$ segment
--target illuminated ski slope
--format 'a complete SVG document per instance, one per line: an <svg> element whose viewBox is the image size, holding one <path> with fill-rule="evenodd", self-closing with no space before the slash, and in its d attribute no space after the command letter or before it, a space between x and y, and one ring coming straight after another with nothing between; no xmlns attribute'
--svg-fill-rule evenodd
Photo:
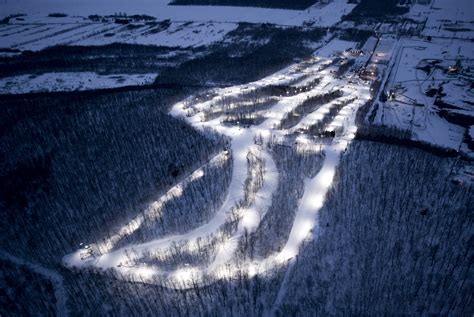
<svg viewBox="0 0 474 317"><path fill-rule="evenodd" d="M233 159L232 177L224 203L209 222L184 234L161 237L148 242L132 244L118 249L113 249L116 243L139 228L152 211L154 219L161 216L154 211L171 197L179 197L187 185L202 175L202 167L183 180L141 214L120 229L117 234L102 242L89 246L96 256L87 256L88 249L82 249L63 258L67 266L85 267L92 266L106 269L111 268L119 271L124 278L176 288L187 288L209 283L217 279L230 278L242 272L251 276L262 273L279 266L284 266L299 254L301 245L317 227L317 212L323 206L326 194L332 184L339 159L356 133L355 114L358 108L370 99L369 86L356 79L347 80L350 76L335 79L331 72L340 66L330 65L331 59L326 57L315 57L309 60L296 64L257 82L216 90L216 96L209 100L200 101L194 96L175 105L170 112L174 116L182 117L196 129L211 129L230 138L229 148L216 156L208 164L220 160ZM237 262L235 257L238 244L244 233L250 234L259 228L260 223L268 210L277 187L279 176L271 155L267 150L270 143L289 142L295 146L306 148L324 155L324 165L314 178L306 180L304 194L299 204L287 242L280 251L266 258ZM208 121L206 114L224 109L223 98L243 98L250 93L284 84L297 88L296 93L278 96L278 101L268 109L255 112L263 118L259 124L245 124L225 122L225 113ZM140 263L140 258L149 253L166 254L175 243L183 243L189 253L198 252L197 241L209 241L209 237L218 237L216 252L207 264L192 266L186 265L172 270ZM307 100L337 89L342 92L342 96L322 105L302 118L298 124L289 129L278 128L288 115ZM324 129L335 133L335 138L323 138L310 135L305 129L326 117L338 100L347 102L331 119ZM248 192L243 184L247 181L258 183L255 164L249 164L249 157L254 157L263 167L262 184L256 187L255 192ZM237 221L237 226L230 232L223 229L226 223L231 220ZM294 82L303 82L310 83L305 90ZM246 106L238 101L230 108ZM240 198L246 195L250 198L245 202Z"/></svg>

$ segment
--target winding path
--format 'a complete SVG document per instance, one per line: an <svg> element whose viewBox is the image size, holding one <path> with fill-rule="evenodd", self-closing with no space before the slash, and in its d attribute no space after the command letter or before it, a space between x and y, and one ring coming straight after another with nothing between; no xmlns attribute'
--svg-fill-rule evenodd
<svg viewBox="0 0 474 317"><path fill-rule="evenodd" d="M317 229L317 213L323 205L327 191L331 187L340 157L356 133L355 115L359 107L370 99L369 85L353 78L335 79L330 72L339 66L327 66L331 59L315 57L308 61L288 67L264 79L248 84L219 89L211 100L200 102L193 96L173 106L171 115L184 118L193 127L200 130L211 129L231 139L229 151L218 154L214 159L232 158L233 162L232 178L223 204L210 221L184 234L167 236L144 243L133 244L111 251L116 242L123 237L140 228L147 213L166 203L167 199L175 196L176 191L181 193L184 187L202 172L202 167L176 185L148 209L119 230L118 234L103 244L91 245L95 248L102 250L103 255L81 259L84 248L64 257L65 266L112 268L122 272L124 277L151 283L158 283L175 288L190 288L202 284L212 283L215 279L230 278L244 272L251 276L264 273L273 268L283 266L288 267L274 304L276 310L285 294L287 282L295 259L299 254L302 243L311 236L311 232ZM288 140L301 146L323 152L325 157L322 168L314 178L305 180L304 193L295 216L289 236L282 250L263 259L235 263L235 255L239 242L245 233L255 233L272 202L272 195L276 192L279 176L274 161L266 149L270 143ZM146 251L165 252L176 242L186 242L191 252L197 240L223 234L222 226L237 213L238 227L230 234L225 235L217 247L215 256L209 264L166 270L156 266L137 265L125 266L127 252L133 250L134 256L140 258ZM224 123L225 112L222 98L238 98L264 87L288 85L304 77L306 82L319 78L319 82L306 91L302 89L295 95L280 96L277 103L268 109L257 112L264 117L260 124L252 126ZM308 99L335 90L342 90L343 96L325 104L302 118L294 128L287 130L278 128L287 115ZM252 177L247 157L250 152L264 160L263 184L252 197L248 206L240 207L241 198L246 194L243 184ZM337 136L331 140L324 142L303 131L327 117L330 123L325 125L325 131L334 131ZM217 106L222 112L217 119L206 121L206 112L215 111ZM348 101L335 116L329 112L337 103Z"/></svg>

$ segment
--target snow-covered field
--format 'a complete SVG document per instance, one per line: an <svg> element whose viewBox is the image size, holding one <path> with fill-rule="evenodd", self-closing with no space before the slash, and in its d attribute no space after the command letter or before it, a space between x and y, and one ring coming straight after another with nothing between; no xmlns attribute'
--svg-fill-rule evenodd
<svg viewBox="0 0 474 317"><path fill-rule="evenodd" d="M426 36L449 38L457 38L472 39L474 36L474 13L472 1L468 0L458 0L454 1L446 0L433 0L430 5L425 5L415 4L410 8L410 12L405 15L409 18L419 22L426 22L425 27L422 34Z"/></svg>
<svg viewBox="0 0 474 317"><path fill-rule="evenodd" d="M157 74L140 74L132 75L126 74L102 75L91 72L57 72L55 73L47 73L39 75L24 75L2 78L0 80L0 94L18 94L34 92L76 91L99 89L149 84L155 80Z"/></svg>
<svg viewBox="0 0 474 317"><path fill-rule="evenodd" d="M24 1L0 3L1 14L28 12L28 15L11 19L9 24L0 25L1 47L25 50L38 50L55 45L101 45L118 42L122 43L145 44L174 47L191 47L207 45L221 41L228 32L235 29L239 22L260 23L270 23L289 26L300 26L307 24L314 26L332 26L340 20L341 16L350 12L355 5L342 0L336 0L324 6L316 5L304 11L254 8L201 6L167 6L167 0L153 1L143 0L136 2L131 7L129 1L116 1L112 7L108 1L94 1L93 5L87 1L57 1L53 0L41 1L28 1ZM157 22L135 22L125 25L115 23L114 18L103 21L92 21L86 18L89 14L110 15L119 12L125 12L129 14L145 14L155 17ZM50 12L63 12L71 16L65 17L47 17Z"/></svg>
<svg viewBox="0 0 474 317"><path fill-rule="evenodd" d="M230 22L267 23L300 26L305 22L312 22L320 26L329 26L339 22L342 15L347 14L354 8L355 4L349 4L344 0L336 0L324 6L316 5L303 11L278 9L269 9L249 7L199 6L168 6L169 0L139 0L131 2L124 0L113 1L109 0L94 1L90 0L70 0L66 1L56 0L44 0L40 1L28 0L13 1L9 0L0 4L0 11L3 16L25 12L32 15L44 16L52 12L59 12L74 15L86 16L95 14L104 15L110 15L119 12L124 12L130 14L145 14L153 16L159 20L209 22Z"/></svg>
<svg viewBox="0 0 474 317"><path fill-rule="evenodd" d="M470 86L468 76L461 74L448 74L448 68L454 66L459 59L464 69L472 68L472 56L474 56L474 45L470 42L459 40L452 40L448 42L442 39L434 39L430 41L415 39L402 39L395 44L396 53L383 54L384 58L389 57L394 61L385 90L386 95L394 94L389 100L379 107L374 120L375 124L392 125L412 132L414 139L457 150L461 145L465 131L464 127L449 122L439 114L440 108L434 104L437 99L459 108L458 110L452 109L446 111L460 111L471 116L474 112L474 95ZM443 96L434 93L441 87ZM431 89L433 94L428 94ZM374 57L380 59L382 56ZM423 70L424 67L430 67Z"/></svg>

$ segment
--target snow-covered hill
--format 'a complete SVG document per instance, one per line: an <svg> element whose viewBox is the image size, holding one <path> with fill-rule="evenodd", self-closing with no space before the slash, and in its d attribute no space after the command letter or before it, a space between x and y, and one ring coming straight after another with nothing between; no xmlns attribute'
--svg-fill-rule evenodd
<svg viewBox="0 0 474 317"><path fill-rule="evenodd" d="M472 14L469 1L435 0L428 5L385 0L390 14L384 14L381 2L362 0L361 7L343 0L323 1L303 11L291 10L210 6L168 6L168 0L2 0L0 9L5 18L0 25L0 217L0 315L176 316L453 315L473 315L472 268L474 161L474 122Z"/></svg>

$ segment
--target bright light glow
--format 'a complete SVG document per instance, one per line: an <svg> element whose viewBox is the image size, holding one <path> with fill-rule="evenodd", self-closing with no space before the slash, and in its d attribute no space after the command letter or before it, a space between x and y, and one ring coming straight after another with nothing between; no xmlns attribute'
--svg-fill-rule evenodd
<svg viewBox="0 0 474 317"><path fill-rule="evenodd" d="M327 190L333 183L337 164L341 153L355 136L357 129L354 125L353 116L358 107L368 100L370 96L367 88L354 84L354 91L345 86L343 80L334 80L330 72L333 68L320 71L321 64L326 65L332 61L323 59L324 63L309 67L305 64L295 66L259 81L216 91L218 97L211 101L193 104L195 97L186 101L189 105L178 103L173 107L171 114L178 116L194 115L185 119L188 124L198 129L210 128L216 132L228 136L231 141L230 147L221 152L208 163L220 166L227 160L233 159L233 178L229 187L229 202L225 203L225 212L241 197L242 184L248 172L247 157L249 152L259 156L271 137L272 142L295 148L298 153L318 152L324 150L326 155L323 167L316 177L306 181L304 198L298 209L288 240L282 251L259 261L234 263L238 243L245 229L252 233L257 228L267 209L265 203L270 202L274 190L270 187L278 182L278 172L273 172L277 167L266 168L273 175L265 174L264 189L260 190L251 208L239 210L241 219L237 232L231 235L223 233L222 229L212 223L204 225L201 229L178 235L129 246L104 255L93 261L81 260L78 253L65 258L64 262L82 266L91 265L106 268L114 268L144 280L153 280L154 276L160 275L175 283L177 288L193 287L193 283L204 283L204 276L231 279L240 272L254 276L279 263L283 265L299 254L301 244L316 226L315 215L324 204ZM270 109L262 112L267 119L261 125L247 128L222 125L222 117L205 122L200 122L204 117L204 113L213 109L222 110L216 101L227 97L239 97L243 91L251 91L268 85L281 83L281 80L289 81L299 76L294 74L286 75L293 70L311 75L303 81L308 84L316 76L322 76L319 84L311 92L290 96L284 93L279 102ZM172 241L188 241L186 247L188 252L198 256L199 251L197 239L203 239L202 244L207 246L206 238L212 236L218 239L217 253L212 264L192 268L186 266L171 272L160 271L156 268L126 263L126 250L133 250L132 255L136 258L142 257L147 249L156 254L165 254L169 252ZM96 245L103 252L108 252L125 235L136 231L146 220L160 217L164 205L171 199L182 196L189 183L205 176L205 168L200 168L171 189L157 201L150 205L145 212L121 228L119 232L103 243ZM345 96L322 106L316 111L302 117L298 124L287 130L279 129L280 123L287 113L310 97L334 88L343 89ZM317 139L305 134L301 128L307 128L323 119L340 102L355 96L357 93L358 100L343 108L337 115L326 130L339 132L333 141L326 144L317 144ZM264 141L262 146L254 146L254 136L263 136ZM298 133L295 144L288 135ZM229 217L229 213L221 213L222 218ZM250 169L250 174L255 175L255 170ZM320 61L316 56L312 61Z"/></svg>
<svg viewBox="0 0 474 317"><path fill-rule="evenodd" d="M356 133L358 129L357 126L351 125L353 126L348 127L348 132L352 133Z"/></svg>
<svg viewBox="0 0 474 317"><path fill-rule="evenodd" d="M143 221L142 218L137 218L139 219L133 220L126 226L120 230L120 233L123 234L130 234L136 231L141 226Z"/></svg>
<svg viewBox="0 0 474 317"><path fill-rule="evenodd" d="M259 215L257 211L253 209L249 209L245 211L242 218L242 224L243 228L250 230L254 228L258 225L260 218L259 220Z"/></svg>
<svg viewBox="0 0 474 317"><path fill-rule="evenodd" d="M204 175L204 171L201 169L200 169L196 171L191 175L190 180L190 181L194 181L203 177Z"/></svg>
<svg viewBox="0 0 474 317"><path fill-rule="evenodd" d="M298 236L300 240L302 240L306 238L310 232L314 225L312 220L306 220L301 226L298 232Z"/></svg>
<svg viewBox="0 0 474 317"><path fill-rule="evenodd" d="M318 111L318 113L323 114L323 115L329 113L330 111L329 107L325 106L323 107L321 107ZM323 117L322 115L321 119Z"/></svg>
<svg viewBox="0 0 474 317"><path fill-rule="evenodd" d="M314 208L315 211L323 207L324 203L324 196L320 194L316 195L315 195L309 198L308 200L310 207Z"/></svg>
<svg viewBox="0 0 474 317"><path fill-rule="evenodd" d="M183 193L183 191L182 186L178 185L169 190L167 194L172 196L173 197L181 197Z"/></svg>
<svg viewBox="0 0 474 317"><path fill-rule="evenodd" d="M252 263L250 263L247 268L248 276L251 277L255 276L258 273L256 265Z"/></svg>
<svg viewBox="0 0 474 317"><path fill-rule="evenodd" d="M355 137L357 132L357 126L351 126L347 128L347 139L348 141L352 141Z"/></svg>
<svg viewBox="0 0 474 317"><path fill-rule="evenodd" d="M318 121L323 119L324 117L324 113L330 112L328 111L330 110L325 111L327 110L320 110L322 111L318 111L318 113L316 113L313 115L314 119Z"/></svg>
<svg viewBox="0 0 474 317"><path fill-rule="evenodd" d="M194 281L196 281L198 276L198 271L194 268L183 268L185 269L180 269L176 270L173 276L176 280L183 283L187 285Z"/></svg>
<svg viewBox="0 0 474 317"><path fill-rule="evenodd" d="M296 140L298 143L307 144L310 142L306 136L298 136L296 139Z"/></svg>
<svg viewBox="0 0 474 317"><path fill-rule="evenodd" d="M351 141L355 138L356 134L354 133L349 133L347 136L347 138L350 142Z"/></svg>
<svg viewBox="0 0 474 317"><path fill-rule="evenodd" d="M350 114L350 112L348 108L346 108L342 109L339 113L341 115L345 117Z"/></svg>
<svg viewBox="0 0 474 317"><path fill-rule="evenodd" d="M331 185L332 184L335 173L335 171L331 169L331 170L322 171L319 177L319 180L320 184L326 188L329 188Z"/></svg>
<svg viewBox="0 0 474 317"><path fill-rule="evenodd" d="M135 269L135 273L140 277L145 280L148 280L152 278L157 272L155 269L148 267L144 266Z"/></svg>

